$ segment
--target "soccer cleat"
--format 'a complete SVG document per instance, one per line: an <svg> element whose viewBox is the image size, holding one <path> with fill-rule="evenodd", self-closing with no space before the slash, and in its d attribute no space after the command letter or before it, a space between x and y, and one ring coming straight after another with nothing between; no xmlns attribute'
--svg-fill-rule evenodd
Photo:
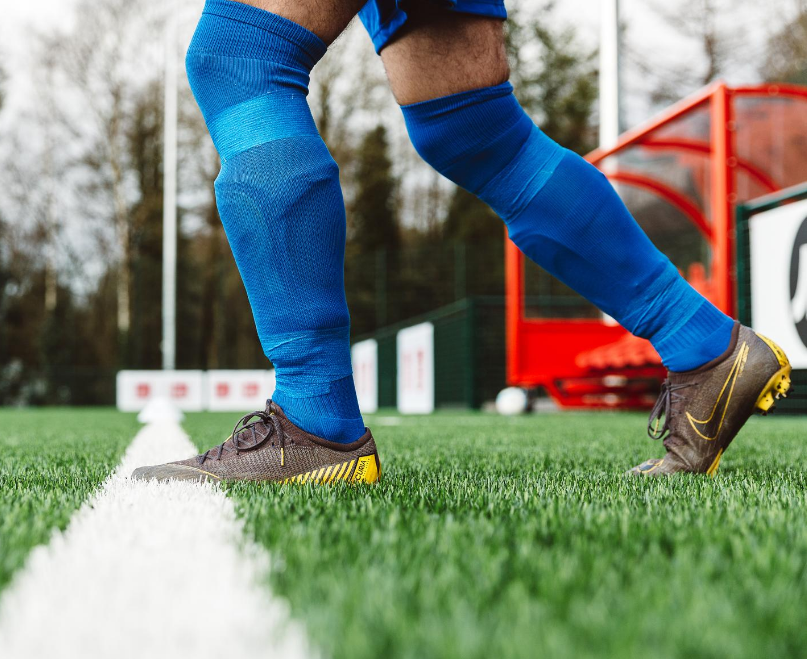
<svg viewBox="0 0 807 659"><path fill-rule="evenodd" d="M293 424L275 403L268 401L266 410L253 412L239 420L230 436L224 443L194 458L156 466L140 467L133 472L132 479L148 480L237 481L273 481L283 483L313 483L320 484L340 481L374 483L381 477L381 467L375 442L369 428L361 438L350 444L335 443L307 433Z"/></svg>
<svg viewBox="0 0 807 659"><path fill-rule="evenodd" d="M647 432L652 439L662 439L667 452L663 458L648 460L628 471L632 475L657 476L682 472L716 474L722 457L728 446L754 411L765 414L773 410L775 399L787 396L791 386L791 367L785 353L772 341L737 323L732 334L731 342L725 354L694 370L680 373L670 372L662 387L661 393L650 415Z"/></svg>

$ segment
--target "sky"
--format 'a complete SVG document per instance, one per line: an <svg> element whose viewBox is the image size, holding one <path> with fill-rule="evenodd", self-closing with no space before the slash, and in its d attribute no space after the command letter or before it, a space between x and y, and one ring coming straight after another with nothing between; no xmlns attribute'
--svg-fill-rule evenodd
<svg viewBox="0 0 807 659"><path fill-rule="evenodd" d="M665 24L650 0L621 0L622 21L628 26L625 40L627 53L624 60L623 97L627 125L633 125L647 119L654 109L647 105L646 98L645 79L630 62L640 59L658 63L660 67L690 60L696 56L691 53L692 45ZM42 30L70 23L75 0L29 0L25 3L14 0L0 0L3 19L0 23L0 49L11 72L18 71L9 84L9 104L13 106L23 102L30 93L26 79L28 33L30 29ZM730 82L755 82L757 63L752 55L779 25L781 14L771 9L778 3L784 6L794 0L768 0L762 3L750 2L738 2L738 9L725 19L733 30L745 35L749 44L747 62L735 64L726 76ZM582 43L592 48L596 47L599 31L599 0L558 0L554 19L575 26ZM521 0L525 6L541 6L543 0Z"/></svg>
<svg viewBox="0 0 807 659"><path fill-rule="evenodd" d="M26 73L29 69L27 54L27 47L30 41L29 34L31 30L44 31L60 25L70 24L72 17L72 8L73 0L30 0L26 2L19 2L15 0L0 0L0 12L4 18L0 22L0 54L3 58L5 71L10 76L7 92L8 96L7 103L10 108L22 106L31 92Z"/></svg>

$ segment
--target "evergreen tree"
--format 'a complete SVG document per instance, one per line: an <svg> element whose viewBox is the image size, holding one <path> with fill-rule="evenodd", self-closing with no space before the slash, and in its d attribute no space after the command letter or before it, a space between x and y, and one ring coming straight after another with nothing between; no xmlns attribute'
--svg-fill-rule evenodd
<svg viewBox="0 0 807 659"><path fill-rule="evenodd" d="M400 244L400 237L395 196L396 184L389 155L389 146L386 127L379 125L364 136L356 156L357 160L355 175L357 189L351 212L352 227L351 242L361 253L370 253L380 249L385 249L390 252L396 251Z"/></svg>
<svg viewBox="0 0 807 659"><path fill-rule="evenodd" d="M346 264L346 284L354 334L362 334L391 321L386 292L396 287L397 259L401 244L396 198L397 183L393 174L386 128L380 124L365 135L356 154L354 176L356 191L349 218L349 233Z"/></svg>

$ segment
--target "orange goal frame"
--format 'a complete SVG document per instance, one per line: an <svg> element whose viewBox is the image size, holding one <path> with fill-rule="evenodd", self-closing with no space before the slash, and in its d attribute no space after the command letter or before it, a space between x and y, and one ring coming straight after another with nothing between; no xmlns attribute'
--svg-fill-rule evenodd
<svg viewBox="0 0 807 659"><path fill-rule="evenodd" d="M738 200L736 189L738 172L763 192L774 192L786 187L787 182L778 180L766 168L738 155L736 141L735 103L741 97L755 97L763 100L783 97L807 104L807 88L794 85L777 84L731 87L720 80L672 106L645 124L623 134L612 148L594 150L585 158L603 170L610 180L622 186L631 186L653 194L672 206L697 227L711 250L711 261L706 268L709 282L708 296L719 309L732 316L736 315L736 293L734 215ZM664 373L659 361L593 374L591 369L579 363L580 354L618 341L627 334L626 330L604 319L530 318L525 317L524 255L508 238L505 243L505 256L507 380L509 385L528 388L543 387L563 406L644 406L650 400L645 392L608 398L610 383L624 383L627 378L659 379ZM707 158L710 186L708 203L703 207L691 195L645 172L633 171L621 165L613 168L607 161L637 147ZM670 136L670 127L696 112L708 112L708 140ZM564 389L564 383L577 382L578 386Z"/></svg>

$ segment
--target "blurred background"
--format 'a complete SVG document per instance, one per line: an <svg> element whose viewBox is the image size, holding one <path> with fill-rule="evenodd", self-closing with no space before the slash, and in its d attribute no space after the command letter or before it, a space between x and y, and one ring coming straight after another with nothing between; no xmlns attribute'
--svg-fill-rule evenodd
<svg viewBox="0 0 807 659"><path fill-rule="evenodd" d="M122 369L158 369L162 363L163 132L166 4L155 0L40 0L16 4L7 1L0 26L0 405L114 404L116 373ZM393 360L395 329L419 317L459 325L473 308L477 351L467 356L484 375L484 386L465 395L460 375L446 383L448 399L478 406L505 386L505 238L501 222L482 203L432 172L410 147L400 113L386 85L383 70L361 25L355 22L312 73L310 103L322 135L340 167L348 220L346 279L354 339L377 337L379 362L389 350ZM737 85L773 81L807 84L807 2L803 0L622 0L621 36L622 128L626 130L719 77ZM212 190L220 163L180 67L178 132L177 369L267 369L245 294L218 217ZM517 97L548 135L579 154L589 153L598 144L598 3L593 0L514 0L509 3L508 45ZM535 275L534 291L552 294L552 303L568 317L590 317L596 312L560 284ZM199 0L179 0L177 59L183 56L203 3ZM454 335L435 335L435 360L451 353L439 344ZM379 404L391 396L379 382Z"/></svg>

